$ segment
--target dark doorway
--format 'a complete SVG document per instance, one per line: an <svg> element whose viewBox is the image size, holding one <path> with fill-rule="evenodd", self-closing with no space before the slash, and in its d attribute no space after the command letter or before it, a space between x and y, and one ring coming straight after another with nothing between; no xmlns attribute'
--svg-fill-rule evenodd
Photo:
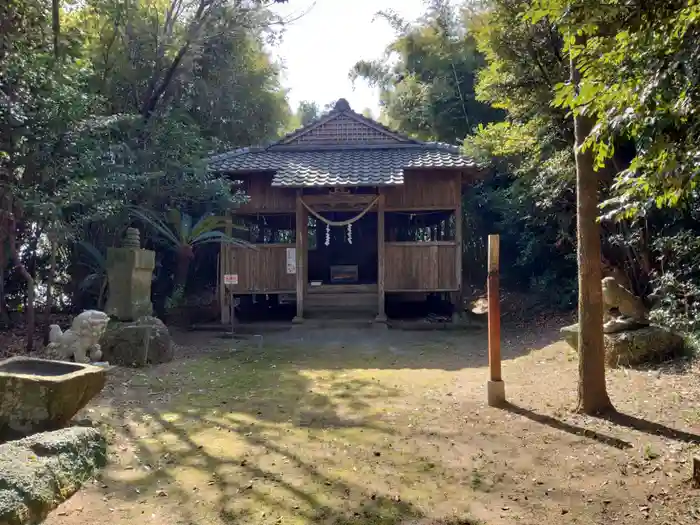
<svg viewBox="0 0 700 525"><path fill-rule="evenodd" d="M311 216L309 223L308 281L319 281L325 284L373 284L377 282L377 213L369 213L351 225L350 234L347 226L341 227L332 226L328 229L329 241L326 246L327 225ZM352 212L323 212L323 217L333 221L344 221L358 215Z"/></svg>

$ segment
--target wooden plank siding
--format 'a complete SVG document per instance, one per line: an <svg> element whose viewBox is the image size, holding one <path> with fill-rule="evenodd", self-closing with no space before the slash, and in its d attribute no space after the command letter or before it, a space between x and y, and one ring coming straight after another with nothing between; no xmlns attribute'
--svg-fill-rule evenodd
<svg viewBox="0 0 700 525"><path fill-rule="evenodd" d="M301 298L296 317L303 317L306 295L317 291L308 289L308 246L306 230L308 224L307 213L297 200L297 196L305 193L296 188L277 188L271 186L272 175L267 173L252 173L237 177L244 182L242 188L248 195L250 200L238 208L234 214L288 214L296 216L294 229L301 233L298 244L256 244L254 249L221 245L219 265L220 302L223 322L228 322L228 292L223 286L223 274L238 274L238 284L230 288L235 295L260 294L293 294ZM459 220L453 241L413 242L386 242L382 235L377 234L377 309L379 320L383 319L384 293L401 292L457 292L461 289L462 271L460 244L464 233ZM392 212L453 211L461 220L461 200L462 174L455 170L406 170L403 185L375 188L376 192L345 195L305 194L304 201L318 211L342 211L356 213L380 194L381 201L370 212L377 213L377 225L381 228L383 223L379 216ZM287 274L287 248L297 248L297 274ZM351 291L351 286L343 286L342 293Z"/></svg>
<svg viewBox="0 0 700 525"><path fill-rule="evenodd" d="M294 293L296 286L296 274L287 274L286 257L286 248L295 248L295 244L258 244L253 248L243 248L225 245L221 245L222 261L220 282L223 282L223 274L238 274L238 284L231 287L235 294L268 293Z"/></svg>
<svg viewBox="0 0 700 525"><path fill-rule="evenodd" d="M288 188L271 187L271 184L273 176L271 174L261 173L242 177L243 184L241 188L249 197L249 201L241 205L233 212L239 214L276 213L294 213L296 206L296 190Z"/></svg>
<svg viewBox="0 0 700 525"><path fill-rule="evenodd" d="M435 291L458 291L460 284L457 276L456 247L456 242L448 241L438 241L434 242L391 242L385 244L385 288L386 292Z"/></svg>
<svg viewBox="0 0 700 525"><path fill-rule="evenodd" d="M387 187L384 190L386 200L385 205L385 211L452 210L459 206L461 185L459 173L434 171L407 171L404 177L404 185Z"/></svg>

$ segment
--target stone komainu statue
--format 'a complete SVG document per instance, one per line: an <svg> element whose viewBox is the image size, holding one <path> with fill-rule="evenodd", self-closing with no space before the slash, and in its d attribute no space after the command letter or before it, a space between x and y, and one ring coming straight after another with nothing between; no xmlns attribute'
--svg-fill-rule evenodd
<svg viewBox="0 0 700 525"><path fill-rule="evenodd" d="M605 277L602 281L602 285L603 301L605 306L606 316L604 327L604 333L612 333L636 328L649 325L648 316L648 310L640 298L636 296L630 291L620 285L614 277Z"/></svg>
<svg viewBox="0 0 700 525"><path fill-rule="evenodd" d="M51 325L50 329L48 350L60 359L69 360L73 357L76 362L85 363L92 361L98 361L102 358L102 354L99 342L106 329L110 317L104 312L93 310L87 310L75 317L70 328L63 333L58 325Z"/></svg>

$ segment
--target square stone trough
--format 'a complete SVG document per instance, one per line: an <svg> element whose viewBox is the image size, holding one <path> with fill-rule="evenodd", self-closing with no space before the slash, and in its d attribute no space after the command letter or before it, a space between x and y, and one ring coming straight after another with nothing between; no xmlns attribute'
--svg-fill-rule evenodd
<svg viewBox="0 0 700 525"><path fill-rule="evenodd" d="M34 433L59 429L67 425L71 418L102 390L106 382L106 368L79 363L23 357L15 357L0 362L0 441L26 436Z"/></svg>

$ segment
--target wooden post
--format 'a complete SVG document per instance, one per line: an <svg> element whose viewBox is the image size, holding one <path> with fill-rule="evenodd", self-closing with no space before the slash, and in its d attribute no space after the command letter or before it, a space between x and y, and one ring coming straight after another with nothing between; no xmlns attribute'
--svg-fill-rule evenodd
<svg viewBox="0 0 700 525"><path fill-rule="evenodd" d="M221 323L224 325L230 323L230 303L228 305L229 295L223 281L224 274L227 273L227 261L230 255L230 250L232 250L232 246L220 242L219 247L220 251L219 256L219 282L220 294L221 316ZM233 231L231 214L227 212L224 230L225 235L232 236Z"/></svg>
<svg viewBox="0 0 700 525"><path fill-rule="evenodd" d="M379 193L377 216L377 239L378 269L377 281L378 301L378 313L375 322L386 324L387 320L385 312L385 196L380 188Z"/></svg>
<svg viewBox="0 0 700 525"><path fill-rule="evenodd" d="M304 250L307 243L305 238L308 224L306 214L302 202L302 190L297 190L296 203L296 233L295 237L296 267L296 315L293 321L295 323L302 323L304 319L304 300L306 291L305 266Z"/></svg>
<svg viewBox="0 0 700 525"><path fill-rule="evenodd" d="M488 345L489 367L489 380L487 384L487 401L489 406L497 406L505 404L505 388L501 373L500 330L500 308L499 285L499 237L496 233L488 236L488 276L487 284L488 306Z"/></svg>
<svg viewBox="0 0 700 525"><path fill-rule="evenodd" d="M460 299L461 301L462 281L463 247L463 219L462 212L461 173L457 179L457 206L454 211L455 215L455 240L457 245L456 248L456 278L460 293Z"/></svg>
<svg viewBox="0 0 700 525"><path fill-rule="evenodd" d="M455 260L456 283L458 290L455 295L457 321L463 313L464 300L462 280L463 280L462 272L463 264L463 227L462 204L462 193L461 174L457 176L457 206L454 211L455 217L455 241L456 243L455 252L456 262Z"/></svg>
<svg viewBox="0 0 700 525"><path fill-rule="evenodd" d="M229 311L230 323L230 327L231 337L233 338L235 337L237 321L235 308L240 304L240 299L235 299L233 287L232 285L229 290L229 301L230 307Z"/></svg>

